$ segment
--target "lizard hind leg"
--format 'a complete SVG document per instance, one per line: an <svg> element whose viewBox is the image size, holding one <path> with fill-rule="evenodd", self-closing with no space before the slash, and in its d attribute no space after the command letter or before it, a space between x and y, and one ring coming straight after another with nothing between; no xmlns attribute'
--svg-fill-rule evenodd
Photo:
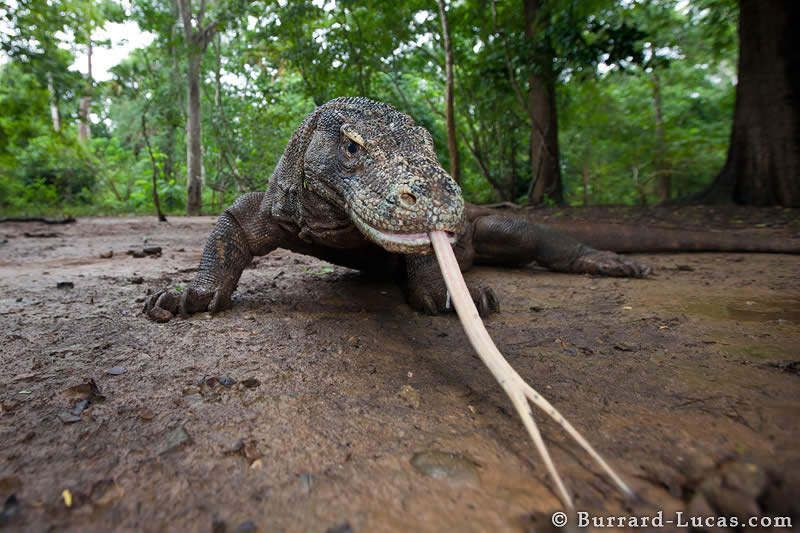
<svg viewBox="0 0 800 533"><path fill-rule="evenodd" d="M523 218L498 215L490 215L477 217L473 222L473 242L476 263L510 266L520 266L534 261L554 271L624 277L647 277L651 271L650 267L628 257L608 251L597 250L554 228L544 225L533 223Z"/></svg>

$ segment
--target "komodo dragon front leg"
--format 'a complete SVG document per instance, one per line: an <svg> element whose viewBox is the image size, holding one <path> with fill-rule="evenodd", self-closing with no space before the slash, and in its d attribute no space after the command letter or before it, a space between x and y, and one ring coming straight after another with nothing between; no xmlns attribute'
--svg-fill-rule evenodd
<svg viewBox="0 0 800 533"><path fill-rule="evenodd" d="M186 315L207 310L213 313L228 309L232 306L232 295L243 271L255 256L265 255L279 246L285 240L285 232L269 214L269 206L264 191L244 195L222 213L206 243L195 280L187 287L181 290L171 289L161 291L147 298L144 310L148 317L158 322L167 322L176 314Z"/></svg>

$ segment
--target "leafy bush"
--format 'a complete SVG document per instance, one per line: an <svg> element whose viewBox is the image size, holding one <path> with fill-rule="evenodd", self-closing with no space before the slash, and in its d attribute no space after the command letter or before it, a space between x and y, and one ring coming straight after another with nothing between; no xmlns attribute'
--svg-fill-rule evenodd
<svg viewBox="0 0 800 533"><path fill-rule="evenodd" d="M86 203L91 200L90 192L94 185L95 178L91 163L82 148L71 143L66 143L56 135L32 138L26 148L17 153L15 173L20 181L30 193L31 203L40 203L44 205L54 205L60 197L67 203ZM55 191L55 197L44 191Z"/></svg>

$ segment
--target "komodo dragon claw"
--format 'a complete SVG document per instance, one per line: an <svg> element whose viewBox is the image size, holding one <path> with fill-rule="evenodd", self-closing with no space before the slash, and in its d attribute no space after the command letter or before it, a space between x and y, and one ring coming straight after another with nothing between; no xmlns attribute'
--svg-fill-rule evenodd
<svg viewBox="0 0 800 533"><path fill-rule="evenodd" d="M421 311L430 316L437 316L444 313L451 313L455 310L445 287L435 289L428 286L416 285L410 288L409 303L413 308ZM473 284L468 286L470 294L478 310L481 317L485 318L494 312L500 312L500 301L491 287L481 284Z"/></svg>
<svg viewBox="0 0 800 533"><path fill-rule="evenodd" d="M179 291L174 289L162 290L151 296L146 300L143 312L150 318L156 322L168 322L177 314L186 317L193 313L207 311L214 313L231 308L232 304L230 295L224 295L222 291L199 288L195 286L190 286Z"/></svg>
<svg viewBox="0 0 800 533"><path fill-rule="evenodd" d="M628 257L609 251L593 251L577 258L571 265L570 270L577 273L584 273L618 277L622 277L645 278L651 274L651 269L648 265L640 263Z"/></svg>

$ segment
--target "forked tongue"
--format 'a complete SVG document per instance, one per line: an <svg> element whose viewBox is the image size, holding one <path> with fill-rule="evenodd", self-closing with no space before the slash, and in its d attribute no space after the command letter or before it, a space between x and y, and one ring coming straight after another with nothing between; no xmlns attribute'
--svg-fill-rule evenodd
<svg viewBox="0 0 800 533"><path fill-rule="evenodd" d="M530 401L554 419L604 470L627 496L632 497L633 493L623 481L577 430L541 395L525 382L504 358L493 342L484 326L467 288L446 233L442 231L430 231L429 235L450 297L469 340L483 362L489 369L511 400L557 487L563 502L568 508L573 509L573 503L556 469L540 433L528 403Z"/></svg>

